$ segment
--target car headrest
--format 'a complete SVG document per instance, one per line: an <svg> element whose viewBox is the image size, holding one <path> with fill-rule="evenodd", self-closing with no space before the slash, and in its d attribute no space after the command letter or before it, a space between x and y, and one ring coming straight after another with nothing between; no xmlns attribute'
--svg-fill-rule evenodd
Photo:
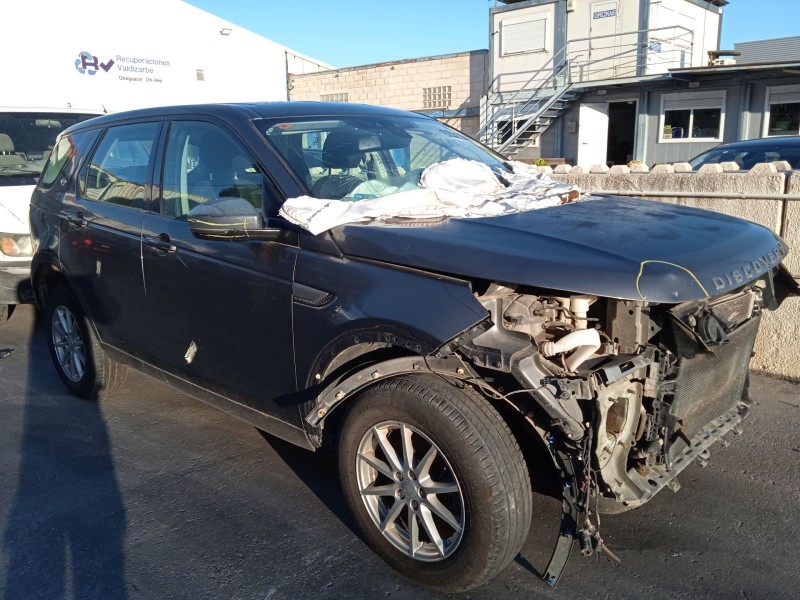
<svg viewBox="0 0 800 600"><path fill-rule="evenodd" d="M359 149L359 136L356 131L349 129L335 129L328 134L325 140L322 153L322 160L324 167L329 168L347 169L357 167L361 161L364 152Z"/></svg>
<svg viewBox="0 0 800 600"><path fill-rule="evenodd" d="M0 152L5 153L9 153L14 151L14 145L12 140L9 135L4 133L0 133Z"/></svg>

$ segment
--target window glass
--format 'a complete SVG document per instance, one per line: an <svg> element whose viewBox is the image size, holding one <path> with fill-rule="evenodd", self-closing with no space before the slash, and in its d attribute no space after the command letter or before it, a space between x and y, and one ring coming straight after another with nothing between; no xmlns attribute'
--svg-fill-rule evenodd
<svg viewBox="0 0 800 600"><path fill-rule="evenodd" d="M61 138L52 152L41 177L41 181L44 185L49 186L53 184L70 156L74 153L74 148L70 137L66 136Z"/></svg>
<svg viewBox="0 0 800 600"><path fill-rule="evenodd" d="M714 109L693 109L693 120L691 132L691 137L696 138L719 138L720 134L721 110L714 107Z"/></svg>
<svg viewBox="0 0 800 600"><path fill-rule="evenodd" d="M167 216L182 218L194 207L210 199L221 197L241 197L261 211L264 192L264 179L251 155L226 131L214 124L194 121L176 121L171 125L165 157L160 212Z"/></svg>
<svg viewBox="0 0 800 600"><path fill-rule="evenodd" d="M68 127L95 116L90 114L51 112L30 112L2 111L0 115L0 179L28 176L39 177L53 150L58 134ZM55 181L68 156L64 154L60 163L51 167L58 170L50 173L49 185Z"/></svg>
<svg viewBox="0 0 800 600"><path fill-rule="evenodd" d="M260 127L267 139L305 188L307 194L317 198L359 200L384 196L417 188L422 171L432 164L453 158L463 158L484 163L501 176L509 170L504 164L502 157L460 133L430 118L387 115L359 116L346 116L301 118L263 121Z"/></svg>
<svg viewBox="0 0 800 600"><path fill-rule="evenodd" d="M673 139L689 137L691 110L669 110L665 112L663 139Z"/></svg>
<svg viewBox="0 0 800 600"><path fill-rule="evenodd" d="M661 139L719 139L721 134L721 108L691 108L693 109L664 110L664 126Z"/></svg>
<svg viewBox="0 0 800 600"><path fill-rule="evenodd" d="M159 129L159 123L143 123L119 126L109 128L81 176L81 190L84 197L88 199L142 209L145 203L145 189L154 142Z"/></svg>
<svg viewBox="0 0 800 600"><path fill-rule="evenodd" d="M800 131L800 103L784 103L780 104L771 104L768 131L768 136L793 135L797 135Z"/></svg>

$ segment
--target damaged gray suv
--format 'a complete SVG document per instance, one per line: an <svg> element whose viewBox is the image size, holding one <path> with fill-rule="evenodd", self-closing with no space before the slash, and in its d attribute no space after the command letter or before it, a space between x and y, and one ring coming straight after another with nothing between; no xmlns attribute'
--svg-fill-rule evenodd
<svg viewBox="0 0 800 600"><path fill-rule="evenodd" d="M92 399L123 385L128 366L149 373L280 438L315 451L328 447L338 453L343 493L365 541L394 568L424 586L443 591L467 590L487 582L515 557L527 535L533 510L531 472L556 469L564 513L544 579L553 586L562 574L574 540L589 554L601 544L594 512L619 512L645 504L723 435L738 428L748 411L747 368L762 315L798 289L781 263L788 250L783 241L761 226L716 213L633 199L583 196L531 172L427 117L381 108L346 104L268 103L155 108L92 119L63 132L33 195L30 220L35 251L31 277L57 373L72 393Z"/></svg>

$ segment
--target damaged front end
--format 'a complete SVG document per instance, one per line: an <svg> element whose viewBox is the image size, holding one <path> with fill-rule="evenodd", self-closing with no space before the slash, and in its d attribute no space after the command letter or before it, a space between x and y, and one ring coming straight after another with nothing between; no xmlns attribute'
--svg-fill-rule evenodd
<svg viewBox="0 0 800 600"><path fill-rule="evenodd" d="M773 274L784 275L779 267L756 281L729 294L671 305L584 295L557 294L492 283L478 298L492 318L445 349L465 356L498 397L514 405L543 437L562 479L564 507L561 535L544 578L553 586L561 575L574 539L580 540L584 555L602 550L602 540L592 520L593 513L618 513L644 504L663 488L679 489L676 476L693 461L704 465L715 441L727 445L723 435L740 432L740 424L748 411L748 367L763 309L775 308L788 292L775 290Z"/></svg>

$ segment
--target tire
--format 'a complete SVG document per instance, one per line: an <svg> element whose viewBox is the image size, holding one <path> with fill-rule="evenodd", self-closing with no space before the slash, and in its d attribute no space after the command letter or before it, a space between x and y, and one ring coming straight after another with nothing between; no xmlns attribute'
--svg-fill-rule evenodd
<svg viewBox="0 0 800 600"><path fill-rule="evenodd" d="M528 471L518 444L499 414L472 387L461 388L437 376L400 376L383 381L361 393L353 402L343 422L339 442L339 470L346 501L366 542L393 568L422 586L445 592L465 591L484 584L503 569L518 553L531 526L532 494Z"/></svg>
<svg viewBox="0 0 800 600"><path fill-rule="evenodd" d="M64 286L59 286L50 292L47 299L46 320L48 346L57 372L62 381L72 394L85 399L95 399L110 394L123 384L127 375L127 368L108 358L102 349L79 303L72 292Z"/></svg>
<svg viewBox="0 0 800 600"><path fill-rule="evenodd" d="M2 327L8 323L8 321L13 313L16 305L10 304L4 304L0 303L0 327Z"/></svg>

